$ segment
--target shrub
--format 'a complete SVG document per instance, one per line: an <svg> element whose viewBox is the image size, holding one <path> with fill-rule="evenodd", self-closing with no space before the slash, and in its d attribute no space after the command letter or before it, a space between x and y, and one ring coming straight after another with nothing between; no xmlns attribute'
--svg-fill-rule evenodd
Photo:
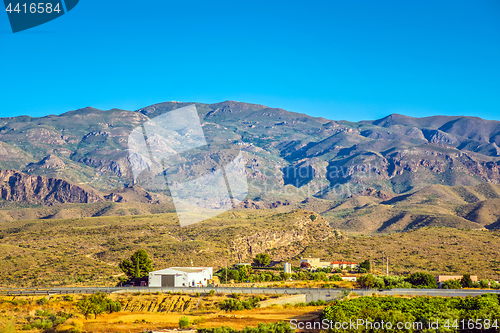
<svg viewBox="0 0 500 333"><path fill-rule="evenodd" d="M54 327L52 321L45 319L39 320L41 319L37 319L30 325L34 328L39 329L46 329Z"/></svg>
<svg viewBox="0 0 500 333"><path fill-rule="evenodd" d="M28 324L27 324L23 326L22 329L23 330L31 330L32 328L32 326Z"/></svg>
<svg viewBox="0 0 500 333"><path fill-rule="evenodd" d="M255 297L244 301L242 301L235 299L227 299L220 303L219 304L219 308L227 312L232 311L237 311L245 309L251 309L259 306L260 299L259 297Z"/></svg>
<svg viewBox="0 0 500 333"><path fill-rule="evenodd" d="M338 274L334 274L330 276L330 281L342 281L342 279Z"/></svg>
<svg viewBox="0 0 500 333"><path fill-rule="evenodd" d="M291 328L289 323L281 321L281 322L265 324L260 323L257 327L247 327L240 331L238 331L230 327L219 327L213 328L207 329L209 328L203 328L198 330L199 333L263 333L267 332L280 333L292 333L295 331Z"/></svg>
<svg viewBox="0 0 500 333"><path fill-rule="evenodd" d="M219 304L219 308L227 312L234 311L243 310L244 306L243 305L239 300L233 299L227 299L220 303Z"/></svg>
<svg viewBox="0 0 500 333"><path fill-rule="evenodd" d="M462 287L459 280L451 279L453 280L448 280L443 282L442 284L442 288L445 289L461 289Z"/></svg>
<svg viewBox="0 0 500 333"><path fill-rule="evenodd" d="M470 277L470 274L465 274L460 281L461 286L464 288L471 288L473 286L473 282Z"/></svg>
<svg viewBox="0 0 500 333"><path fill-rule="evenodd" d="M188 328L190 323L189 322L189 318L184 316L179 319L179 328L183 329Z"/></svg>
<svg viewBox="0 0 500 333"><path fill-rule="evenodd" d="M418 288L430 288L434 289L437 288L437 284L435 279L433 275L426 273L421 272L417 272L412 274L405 279L406 281L410 283L414 286Z"/></svg>
<svg viewBox="0 0 500 333"><path fill-rule="evenodd" d="M48 301L48 299L44 297L42 298L37 300L36 303L38 305L45 305Z"/></svg>
<svg viewBox="0 0 500 333"><path fill-rule="evenodd" d="M326 302L325 301L320 299L321 300L315 301L317 302L313 301L312 301L307 304L309 306L319 306L326 305Z"/></svg>
<svg viewBox="0 0 500 333"><path fill-rule="evenodd" d="M194 320L193 323L195 325L205 323L206 319L204 317L200 317L200 318Z"/></svg>
<svg viewBox="0 0 500 333"><path fill-rule="evenodd" d="M256 297L257 298L251 298L247 300L242 302L243 307L248 310L254 308L258 307L260 306L259 301L260 303L260 298Z"/></svg>
<svg viewBox="0 0 500 333"><path fill-rule="evenodd" d="M87 319L89 315L93 314L96 319L97 315L102 313L106 311L110 313L115 312L121 311L121 303L117 301L115 302L108 298L106 296L104 293L97 293L89 297L90 296L86 296L77 303L77 307Z"/></svg>

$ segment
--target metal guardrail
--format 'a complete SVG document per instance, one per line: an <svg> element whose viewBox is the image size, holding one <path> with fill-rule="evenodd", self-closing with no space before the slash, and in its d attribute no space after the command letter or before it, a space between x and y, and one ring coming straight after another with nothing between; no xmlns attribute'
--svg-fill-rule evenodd
<svg viewBox="0 0 500 333"><path fill-rule="evenodd" d="M221 287L195 287L191 288L181 287L100 287L75 287L73 288L59 288L27 289L24 288L0 289L0 295L43 295L66 294L90 294L99 292L108 293L116 293L120 292L125 293L135 293L139 292L144 293L153 293L157 292L164 293L174 293L178 292L187 293L207 293L213 290L217 293L236 293L259 294L298 294L331 292L327 289L293 288L243 288Z"/></svg>
<svg viewBox="0 0 500 333"><path fill-rule="evenodd" d="M39 288L35 289L23 288L12 288L0 289L0 295L55 295L78 294L91 294L99 292L110 293L169 293L208 293L213 290L217 293L230 294L235 293L258 294L278 294L282 295L305 294L315 294L329 299L333 296L337 296L341 294L342 289L302 288L265 288L253 287L249 288L227 287L121 287L73 287L69 288ZM475 296L487 293L491 293L500 294L500 290L480 289L407 289L346 289L359 295L364 296L375 294L391 296L397 295L420 296L440 296L444 297L459 296Z"/></svg>

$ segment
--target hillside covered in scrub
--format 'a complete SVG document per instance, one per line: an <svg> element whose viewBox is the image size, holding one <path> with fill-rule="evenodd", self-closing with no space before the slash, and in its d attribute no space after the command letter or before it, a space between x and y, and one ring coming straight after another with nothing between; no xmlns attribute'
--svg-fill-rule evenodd
<svg viewBox="0 0 500 333"><path fill-rule="evenodd" d="M279 212L272 210L251 210L224 213L220 216L192 226L182 228L178 226L175 214L163 214L159 215L16 221L0 225L0 279L2 287L73 286L115 286L124 274L117 265L139 249L145 249L153 261L153 270L174 266L190 266L192 261L194 266L212 266L216 269L240 262L248 262L259 253L268 253L274 263L290 262L294 266L299 266L300 257L318 257L333 261L340 260L359 262L369 259L374 265L375 270L382 271L382 251L390 259L390 274L406 274L422 271L434 274L476 274L481 279L497 279L500 272L500 235L497 231L479 230L463 230L445 227L426 227L403 233L396 233L383 236L349 235L331 227L323 218L310 211L299 210L288 212Z"/></svg>

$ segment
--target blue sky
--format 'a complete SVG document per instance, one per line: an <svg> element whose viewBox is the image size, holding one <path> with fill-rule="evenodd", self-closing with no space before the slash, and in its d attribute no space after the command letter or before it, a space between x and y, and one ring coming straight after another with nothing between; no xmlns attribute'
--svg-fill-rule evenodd
<svg viewBox="0 0 500 333"><path fill-rule="evenodd" d="M318 1L311 3L300 1L182 1L154 0L147 1L113 0L99 1L81 0L70 13L46 24L15 35L11 32L6 13L0 13L0 116L57 114L88 106L104 109L117 108L133 110L159 102L175 100L211 103L232 100L262 104L331 119L359 120L380 118L393 112L412 116L447 115L468 115L500 120L500 1Z"/></svg>

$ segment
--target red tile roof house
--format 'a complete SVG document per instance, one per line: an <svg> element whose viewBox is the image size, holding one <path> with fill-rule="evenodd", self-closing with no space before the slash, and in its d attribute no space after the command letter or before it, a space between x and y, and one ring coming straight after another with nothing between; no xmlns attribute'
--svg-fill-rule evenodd
<svg viewBox="0 0 500 333"><path fill-rule="evenodd" d="M358 264L354 262L349 262L341 260L342 261L334 261L330 263L330 264L333 269L337 268L344 269L356 269L358 266Z"/></svg>

